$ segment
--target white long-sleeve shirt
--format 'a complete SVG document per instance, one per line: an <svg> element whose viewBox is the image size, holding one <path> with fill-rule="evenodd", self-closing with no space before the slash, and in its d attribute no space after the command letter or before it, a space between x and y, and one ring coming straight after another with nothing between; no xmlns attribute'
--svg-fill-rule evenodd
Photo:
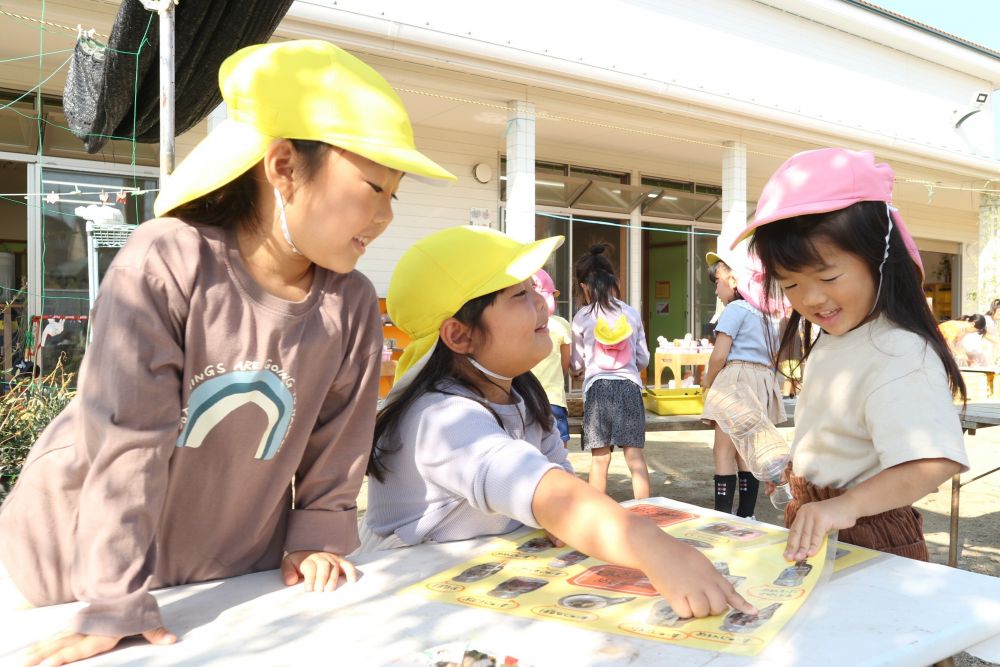
<svg viewBox="0 0 1000 667"><path fill-rule="evenodd" d="M586 306L577 311L572 322L573 344L570 365L574 371L584 370L584 393L596 379L627 379L642 387L640 370L649 364L649 353L641 317L638 311L622 301L613 299L615 310L605 311L599 307ZM633 353L631 362L618 370L608 370L600 368L595 361L595 333L598 317L603 317L610 323L614 323L621 314L624 314L632 329L631 341Z"/></svg>
<svg viewBox="0 0 1000 667"><path fill-rule="evenodd" d="M383 482L369 478L368 505L365 521L374 533L384 537L393 533L410 546L429 540L440 542L468 539L476 536L504 534L525 524L539 528L531 509L534 492L543 475L555 467L574 473L557 429L531 421L519 396L516 404L488 404L501 417L502 427L474 393L456 382L444 382L438 386L444 393L430 392L418 398L398 422L396 432L390 435L398 449L386 459L387 471Z"/></svg>

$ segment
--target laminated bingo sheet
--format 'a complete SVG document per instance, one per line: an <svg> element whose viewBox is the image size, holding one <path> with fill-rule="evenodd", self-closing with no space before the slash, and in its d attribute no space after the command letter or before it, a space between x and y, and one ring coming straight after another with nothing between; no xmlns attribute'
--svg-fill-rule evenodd
<svg viewBox="0 0 1000 667"><path fill-rule="evenodd" d="M497 538L483 555L404 589L401 594L418 594L432 600L532 618L569 623L599 631L641 637L688 647L750 656L758 654L800 608L818 582L826 554L826 546L813 558L792 563L785 561L782 554L788 531L735 517L704 516L648 500L629 506L628 510L651 518L666 532L701 551L759 612L753 616L732 609L724 615L697 619L680 618L638 570L605 563L567 547L555 547L541 531L509 539ZM837 542L834 568L835 572L877 556L878 552Z"/></svg>

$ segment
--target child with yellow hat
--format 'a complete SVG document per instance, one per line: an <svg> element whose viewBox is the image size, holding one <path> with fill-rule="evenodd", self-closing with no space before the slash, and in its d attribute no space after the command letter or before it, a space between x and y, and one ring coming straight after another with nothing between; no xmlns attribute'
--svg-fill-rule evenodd
<svg viewBox="0 0 1000 667"><path fill-rule="evenodd" d="M634 497L638 499L649 497L649 474L643 451L646 425L640 371L648 365L649 357L642 320L638 311L620 299L618 280L608 254L609 244L598 244L576 262L574 269L584 304L573 317L573 345L571 364L573 371L584 376L584 407L582 448L592 454L589 483L602 493L606 491L607 478L612 452L616 446L622 448L631 478Z"/></svg>
<svg viewBox="0 0 1000 667"><path fill-rule="evenodd" d="M343 557L357 546L356 502L374 426L382 334L373 284L353 269L362 253L392 220L392 199L404 172L431 178L454 178L415 149L410 121L399 97L377 72L336 46L312 40L250 46L225 60L218 76L230 118L205 138L163 184L154 208L160 219L142 224L109 267L92 315L93 340L84 359L76 398L40 437L0 515L0 558L15 586L32 606L84 601L70 631L34 647L28 663L73 661L110 650L125 636L139 634L155 644L174 643L150 589L281 568L286 585L304 580L306 590L333 590L341 573L353 581L356 571Z"/></svg>
<svg viewBox="0 0 1000 667"><path fill-rule="evenodd" d="M629 512L573 475L544 391L531 370L551 349L544 298L533 289L531 278L563 239L558 237L522 244L494 230L469 226L446 229L425 237L404 253L391 277L387 305L392 321L414 339L399 362L397 381L376 423L376 442L369 465L368 508L361 531L364 551L503 534L527 525L546 529L556 544L564 541L584 554L643 571L680 616L719 614L730 604L739 609L753 609L697 550L663 533L651 520Z"/></svg>
<svg viewBox="0 0 1000 667"><path fill-rule="evenodd" d="M730 436L717 424L721 411L716 394L709 391L713 385L722 389L736 385L745 385L765 410L767 419L776 425L787 420L774 361L779 342L779 320L762 310L763 294L758 272L751 270L751 260L756 268L756 258L740 258L736 252L721 247L718 252L707 252L708 277L715 286L715 294L724 305L724 309L714 324L715 342L704 377L705 406L702 415L705 421L714 424L714 510L754 518L760 483L737 451ZM739 499L734 513L734 504L738 488Z"/></svg>

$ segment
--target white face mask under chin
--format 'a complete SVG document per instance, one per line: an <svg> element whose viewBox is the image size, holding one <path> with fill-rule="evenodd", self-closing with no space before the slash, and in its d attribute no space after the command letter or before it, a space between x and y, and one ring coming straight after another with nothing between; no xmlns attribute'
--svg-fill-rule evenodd
<svg viewBox="0 0 1000 667"><path fill-rule="evenodd" d="M273 190L275 197L276 203L279 213L280 223L283 235L286 241L294 252L300 255L302 254L293 242L287 222L284 201L282 195L276 187Z"/></svg>
<svg viewBox="0 0 1000 667"><path fill-rule="evenodd" d="M501 381L512 381L513 378L496 373L486 368L474 359L471 355L467 355L466 357L470 364L475 368L485 375Z"/></svg>

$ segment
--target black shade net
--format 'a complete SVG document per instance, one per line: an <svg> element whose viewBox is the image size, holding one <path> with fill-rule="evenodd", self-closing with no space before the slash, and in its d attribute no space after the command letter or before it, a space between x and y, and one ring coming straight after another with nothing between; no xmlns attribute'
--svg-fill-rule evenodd
<svg viewBox="0 0 1000 667"><path fill-rule="evenodd" d="M88 153L96 153L112 138L133 138L139 143L159 142L160 111L159 96L159 17L144 8L139 0L124 0L120 7L106 48L85 36L77 41L64 92L64 108L69 129L82 140ZM175 134L181 134L206 117L222 100L216 73L224 59L244 46L267 42L294 0L187 0L175 6ZM148 43L139 48L144 36Z"/></svg>

